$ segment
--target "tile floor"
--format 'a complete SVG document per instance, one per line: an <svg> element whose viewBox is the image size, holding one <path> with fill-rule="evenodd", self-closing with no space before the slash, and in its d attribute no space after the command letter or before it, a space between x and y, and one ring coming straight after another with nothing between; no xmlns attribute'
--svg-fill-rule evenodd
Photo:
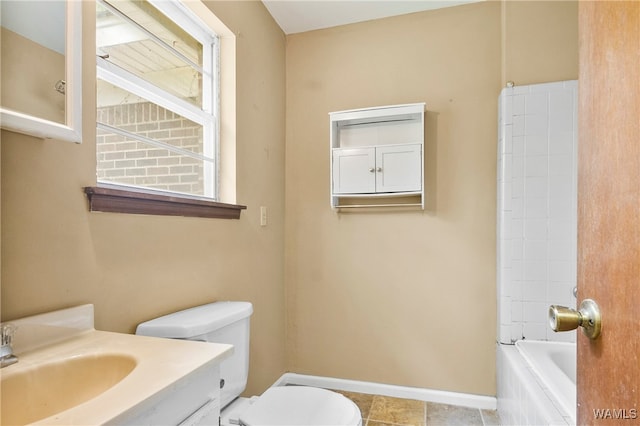
<svg viewBox="0 0 640 426"><path fill-rule="evenodd" d="M499 417L496 411L488 410L482 410L464 407L407 399L342 391L337 391L354 401L361 410L363 421L361 426L443 426L447 425L478 426L500 425Z"/></svg>

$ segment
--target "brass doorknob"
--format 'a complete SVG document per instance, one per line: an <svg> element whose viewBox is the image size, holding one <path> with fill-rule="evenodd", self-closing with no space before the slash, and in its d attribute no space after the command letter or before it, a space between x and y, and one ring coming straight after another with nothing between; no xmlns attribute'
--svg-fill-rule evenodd
<svg viewBox="0 0 640 426"><path fill-rule="evenodd" d="M585 335L591 339L595 339L601 334L601 316L599 308L595 301L586 298L580 305L579 311L567 307L555 305L550 305L548 313L550 326L555 332L568 331L581 327Z"/></svg>

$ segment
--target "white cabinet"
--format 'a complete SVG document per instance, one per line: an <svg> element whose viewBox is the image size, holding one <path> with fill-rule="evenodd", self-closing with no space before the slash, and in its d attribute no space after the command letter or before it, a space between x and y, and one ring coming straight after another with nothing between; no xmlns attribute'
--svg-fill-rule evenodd
<svg viewBox="0 0 640 426"><path fill-rule="evenodd" d="M333 194L372 194L422 191L422 175L421 171L422 155L422 144L404 144L365 148L337 148L333 150Z"/></svg>
<svg viewBox="0 0 640 426"><path fill-rule="evenodd" d="M352 110L330 113L331 135L331 206L335 208L347 207L390 206L419 206L424 208L424 190L423 177L424 103ZM401 203L381 203L379 198L404 197ZM362 204L344 203L346 199L361 198Z"/></svg>
<svg viewBox="0 0 640 426"><path fill-rule="evenodd" d="M333 194L352 194L363 193L361 194L375 193L376 189L375 168L376 157L375 148L339 148L333 150Z"/></svg>

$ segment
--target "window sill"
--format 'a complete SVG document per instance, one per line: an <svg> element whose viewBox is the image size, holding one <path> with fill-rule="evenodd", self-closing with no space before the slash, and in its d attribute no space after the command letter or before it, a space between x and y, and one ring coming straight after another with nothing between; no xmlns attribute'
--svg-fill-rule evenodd
<svg viewBox="0 0 640 426"><path fill-rule="evenodd" d="M239 219L241 211L247 208L242 205L228 204L184 196L159 194L126 189L127 190L110 187L99 187L85 187L84 191L88 198L90 211L137 214L159 215L229 219Z"/></svg>

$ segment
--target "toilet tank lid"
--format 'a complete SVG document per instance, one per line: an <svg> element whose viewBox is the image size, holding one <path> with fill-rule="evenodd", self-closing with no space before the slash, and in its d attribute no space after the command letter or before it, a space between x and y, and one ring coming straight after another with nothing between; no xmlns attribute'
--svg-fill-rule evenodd
<svg viewBox="0 0 640 426"><path fill-rule="evenodd" d="M187 339L214 331L239 320L249 317L253 311L252 304L248 302L216 302L191 308L153 319L138 325L135 334L148 336Z"/></svg>

